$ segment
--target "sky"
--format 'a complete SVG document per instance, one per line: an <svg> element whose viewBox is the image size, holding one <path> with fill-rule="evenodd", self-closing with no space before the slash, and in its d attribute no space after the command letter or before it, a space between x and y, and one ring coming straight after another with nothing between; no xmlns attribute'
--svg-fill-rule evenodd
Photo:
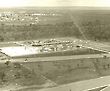
<svg viewBox="0 0 110 91"><path fill-rule="evenodd" d="M101 7L110 7L110 0L0 0L0 7L19 7L30 6L34 6L38 7L39 6L41 7L46 6L50 6L48 7L53 6L86 6Z"/></svg>

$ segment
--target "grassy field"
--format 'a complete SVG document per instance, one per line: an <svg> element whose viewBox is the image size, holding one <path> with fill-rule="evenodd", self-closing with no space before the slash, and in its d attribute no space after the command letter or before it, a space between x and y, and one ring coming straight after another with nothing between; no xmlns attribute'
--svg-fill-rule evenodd
<svg viewBox="0 0 110 91"><path fill-rule="evenodd" d="M55 61L39 62L14 63L9 62L3 63L0 64L0 87L5 86L7 86L11 84L16 84L16 85L21 87L22 90L22 88L27 89L27 87L34 89L46 87L50 87L58 85L66 84L79 81L91 79L98 78L103 76L107 76L110 75L110 58L86 58L82 59L76 59Z"/></svg>
<svg viewBox="0 0 110 91"><path fill-rule="evenodd" d="M75 82L77 81L90 79L94 78L98 78L98 77L110 75L110 65L109 58L105 59L103 58L97 59L93 58L95 59L84 59L70 60L64 61L48 62L42 62L25 64L23 65L30 67L28 68L35 69L33 70L37 73L40 72L42 74L46 77L50 79L56 83L59 84L66 84L71 82Z"/></svg>

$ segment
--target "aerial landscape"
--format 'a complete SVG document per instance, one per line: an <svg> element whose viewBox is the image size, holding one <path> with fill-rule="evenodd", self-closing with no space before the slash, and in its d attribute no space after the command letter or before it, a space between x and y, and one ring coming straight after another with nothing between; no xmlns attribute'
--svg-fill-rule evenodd
<svg viewBox="0 0 110 91"><path fill-rule="evenodd" d="M110 91L110 29L110 7L101 7L73 6L52 6L46 7L48 6L42 7L38 6L28 7L0 7L0 91ZM9 5L8 4L3 6Z"/></svg>

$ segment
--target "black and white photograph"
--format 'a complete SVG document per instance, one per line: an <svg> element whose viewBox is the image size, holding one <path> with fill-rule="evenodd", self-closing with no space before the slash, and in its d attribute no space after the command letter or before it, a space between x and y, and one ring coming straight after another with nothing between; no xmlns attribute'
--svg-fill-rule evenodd
<svg viewBox="0 0 110 91"><path fill-rule="evenodd" d="M110 0L0 0L0 91L110 91Z"/></svg>

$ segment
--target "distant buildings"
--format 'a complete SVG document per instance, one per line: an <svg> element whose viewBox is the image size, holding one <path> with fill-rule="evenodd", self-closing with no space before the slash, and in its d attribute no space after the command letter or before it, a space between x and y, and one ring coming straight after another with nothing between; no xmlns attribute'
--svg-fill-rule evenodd
<svg viewBox="0 0 110 91"><path fill-rule="evenodd" d="M30 25L37 24L38 24L40 20L40 18L38 17L43 16L57 16L57 14L51 13L46 13L48 14L44 13L33 13L19 12L20 13L12 12L0 12L0 23L2 23L3 25L3 23L7 25L11 25L15 24L16 25L21 25L19 24L23 25L27 25L25 24L29 25L32 24Z"/></svg>

